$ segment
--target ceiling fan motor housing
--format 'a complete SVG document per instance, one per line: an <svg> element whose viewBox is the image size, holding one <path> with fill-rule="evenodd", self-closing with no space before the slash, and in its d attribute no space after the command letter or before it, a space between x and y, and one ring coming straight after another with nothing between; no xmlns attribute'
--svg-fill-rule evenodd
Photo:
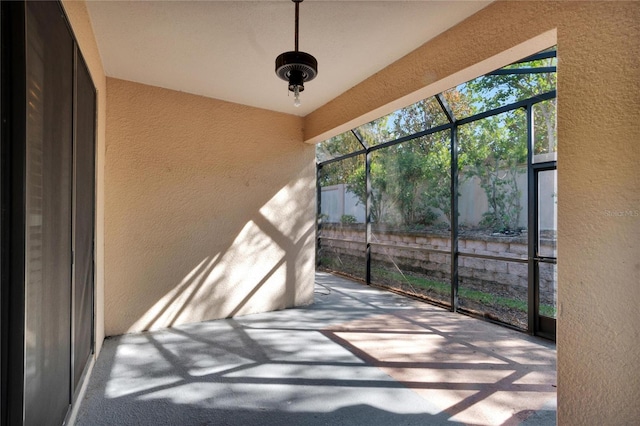
<svg viewBox="0 0 640 426"><path fill-rule="evenodd" d="M291 51L280 54L276 59L275 64L276 74L282 79L289 82L289 90L294 91L297 85L299 91L304 91L304 82L313 80L317 74L317 60L311 55L305 52L299 51Z"/></svg>

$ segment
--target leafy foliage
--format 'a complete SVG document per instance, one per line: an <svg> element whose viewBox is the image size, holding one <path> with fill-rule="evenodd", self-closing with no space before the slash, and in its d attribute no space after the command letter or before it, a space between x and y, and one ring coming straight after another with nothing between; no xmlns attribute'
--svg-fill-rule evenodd
<svg viewBox="0 0 640 426"><path fill-rule="evenodd" d="M448 226L451 222L451 173L450 132L446 130L371 152L371 214L372 221L406 229L437 225ZM500 232L517 231L519 218L522 208L520 201L522 192L517 183L519 175L526 172L526 119L522 111L511 111L458 127L459 150L458 154L459 180L475 180L485 193L489 205L479 225L484 228ZM542 72L483 76L442 93L456 120L556 89L556 73ZM447 123L447 117L434 96L421 101L355 129L365 146L371 147ZM324 166L321 175L321 185L345 184L363 206L367 199L364 154ZM556 151L556 104L554 99L536 104L533 112L535 124L534 138L535 154L551 153ZM322 143L322 154L333 157L364 149L352 132L347 132ZM545 67L555 65L555 58L512 64L504 69Z"/></svg>
<svg viewBox="0 0 640 426"><path fill-rule="evenodd" d="M342 215L340 220L342 224L353 224L357 222L357 220L355 216L351 215Z"/></svg>
<svg viewBox="0 0 640 426"><path fill-rule="evenodd" d="M460 90L468 97L475 113L495 108L555 90L557 82L556 73L539 73L512 74L491 76L483 76L470 81L461 86ZM534 116L535 126L534 139L535 154L547 153L556 151L557 146L556 101L552 100L538 103L534 109ZM504 69L535 68L555 66L557 61L556 57L534 61L517 63L504 67Z"/></svg>
<svg viewBox="0 0 640 426"><path fill-rule="evenodd" d="M480 185L486 194L489 208L484 214L480 225L495 232L503 232L516 231L521 208L520 200L521 192L517 184L517 175L526 172L526 144L526 123L524 115L521 111L512 111L491 117L460 127L460 151L459 158L460 166L459 170L462 176L468 179L478 179Z"/></svg>

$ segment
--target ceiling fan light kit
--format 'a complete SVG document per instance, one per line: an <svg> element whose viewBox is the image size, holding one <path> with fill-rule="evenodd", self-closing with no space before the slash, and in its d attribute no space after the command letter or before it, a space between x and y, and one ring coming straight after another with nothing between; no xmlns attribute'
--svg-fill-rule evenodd
<svg viewBox="0 0 640 426"><path fill-rule="evenodd" d="M299 4L304 0L292 0L295 4L295 50L282 53L275 59L275 71L278 77L288 82L288 90L294 93L295 98L294 103L296 107L300 106L300 92L304 91L304 83L312 80L317 76L318 70L317 60L310 54L305 52L299 51L298 46L299 22Z"/></svg>

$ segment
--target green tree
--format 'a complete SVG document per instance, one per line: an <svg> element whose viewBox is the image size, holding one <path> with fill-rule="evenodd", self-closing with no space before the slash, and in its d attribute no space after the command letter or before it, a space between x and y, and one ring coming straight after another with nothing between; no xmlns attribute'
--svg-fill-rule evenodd
<svg viewBox="0 0 640 426"><path fill-rule="evenodd" d="M487 118L460 128L460 174L468 179L477 178L487 197L490 209L484 213L481 224L495 231L509 231L516 230L521 209L520 200L521 192L517 185L517 176L525 172L526 158L526 122L523 113L514 111ZM480 77L462 85L460 91L467 97L473 114L546 93L556 88L556 73L531 73L517 74L511 74ZM555 100L537 103L533 112L535 125L534 140L535 154L556 151L556 107ZM512 64L504 69L545 67L555 65L555 58Z"/></svg>
<svg viewBox="0 0 640 426"><path fill-rule="evenodd" d="M387 169L378 162L374 160L371 165L371 178L372 182L371 203L371 220L374 222L379 222L383 220L384 213L387 209L386 201L387 199L385 195L387 190ZM366 184L365 165L363 164L353 171L348 180L347 185L348 190L354 194L358 198L360 205L366 205ZM379 158L378 151L371 153L374 159Z"/></svg>
<svg viewBox="0 0 640 426"><path fill-rule="evenodd" d="M423 193L424 201L427 206L433 210L441 212L447 220L448 224L451 224L451 165L450 142L450 132L441 132L428 136L432 139L431 146L423 171L425 176L426 188Z"/></svg>
<svg viewBox="0 0 640 426"><path fill-rule="evenodd" d="M520 111L513 111L494 116L460 127L460 175L468 179L477 178L487 197L489 208L483 215L481 225L497 232L515 231L518 227L518 220L521 209L520 199L521 193L517 185L517 176L527 170L522 166L526 164L526 136L524 114Z"/></svg>
<svg viewBox="0 0 640 426"><path fill-rule="evenodd" d="M405 225L432 225L442 213L450 225L451 220L450 185L451 164L450 159L450 131L443 131L400 144L391 156L394 160L393 168L395 172L393 181L395 184L391 195L396 199ZM412 134L444 124L448 123L448 119L436 99L431 97L395 112L393 120L393 131L396 136ZM467 102L456 89L448 91L444 96L447 102L457 102L460 110L468 110Z"/></svg>
<svg viewBox="0 0 640 426"><path fill-rule="evenodd" d="M346 183L350 181L352 175L358 167L364 166L364 155L353 157L325 165L322 168L319 179L322 187ZM316 146L316 157L321 160L326 160L338 157L364 149L353 134L349 131L336 136L321 143Z"/></svg>
<svg viewBox="0 0 640 426"><path fill-rule="evenodd" d="M527 99L556 89L557 81L556 73L552 72L543 73L535 72L536 73L513 74L482 76L466 83L462 90L468 97L474 110L474 113L491 109L521 100ZM556 101L552 100L536 104L534 111L535 130L534 135L535 139L534 144L536 154L556 151L557 146ZM539 60L512 64L503 68L504 70L527 68L531 69L556 66L557 58L548 58Z"/></svg>
<svg viewBox="0 0 640 426"><path fill-rule="evenodd" d="M371 180L372 184L371 201L371 220L374 222L381 222L387 208L387 201L386 192L388 187L387 182L388 171L386 167L380 164L379 159L381 156L380 151L375 151L370 154L372 158L371 165ZM388 123L390 115L388 115L356 128L356 132L363 141L366 146L370 147L394 139L389 130ZM367 196L365 166L364 161L358 168L354 169L347 181L349 191L355 194L361 204L366 205Z"/></svg>
<svg viewBox="0 0 640 426"><path fill-rule="evenodd" d="M431 224L441 213L451 224L450 185L450 132L443 131L372 152L371 175L372 186L371 201L371 213L373 221L410 226ZM522 166L526 161L526 134L523 113L509 112L459 127L459 177L469 179L477 178L488 199L489 209L485 212L481 225L500 231L516 230L518 224L521 192L517 186L517 176L525 171ZM479 112L538 95L555 89L555 73L513 74L481 77L442 93L457 120ZM447 123L447 118L435 98L429 98L359 127L356 131L366 146L370 147ZM363 205L367 200L364 155L326 165L321 176L321 185L345 183ZM538 103L533 111L535 122L535 153L553 152L556 148L555 100ZM317 155L332 157L360 150L362 146L350 131L322 143ZM510 65L506 68L530 68L555 65L555 58Z"/></svg>

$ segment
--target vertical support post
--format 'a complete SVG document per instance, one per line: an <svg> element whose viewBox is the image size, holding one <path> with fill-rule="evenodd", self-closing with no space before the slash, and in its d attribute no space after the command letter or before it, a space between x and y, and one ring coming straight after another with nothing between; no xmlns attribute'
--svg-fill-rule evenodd
<svg viewBox="0 0 640 426"><path fill-rule="evenodd" d="M295 25L296 27L294 31L295 45L295 49L297 53L298 49L298 25L300 14L300 2L294 1L296 5L296 18Z"/></svg>
<svg viewBox="0 0 640 426"><path fill-rule="evenodd" d="M371 159L372 155L371 151L367 148L365 159L366 194L365 219L365 237L366 249L365 253L366 265L365 279L367 284L371 284L371 216L372 198L371 169Z"/></svg>
<svg viewBox="0 0 640 426"><path fill-rule="evenodd" d="M451 180L450 184L451 188L451 275L451 286L450 303L452 312L457 312L458 308L458 230L458 126L455 122L451 129Z"/></svg>
<svg viewBox="0 0 640 426"><path fill-rule="evenodd" d="M538 233L537 214L537 194L536 173L533 167L534 139L533 105L529 104L525 109L526 113L527 131L527 168L528 190L528 286L528 330L529 334L535 334L537 330L537 311L538 307L537 300L537 267L535 258L537 254L537 237Z"/></svg>
<svg viewBox="0 0 640 426"><path fill-rule="evenodd" d="M321 181L322 165L316 164L316 226L316 267L320 266L321 237L322 225L321 214L322 210L321 197Z"/></svg>
<svg viewBox="0 0 640 426"><path fill-rule="evenodd" d="M299 44L298 40L299 36L299 3L303 0L296 1L294 0L295 6L295 28L294 32L295 42L295 51L298 52L299 48Z"/></svg>
<svg viewBox="0 0 640 426"><path fill-rule="evenodd" d="M451 269L450 310L457 313L458 305L458 284L459 279L458 270L458 124L454 113L443 94L440 93L436 95L436 99L448 120L452 124L451 131L450 152L451 164L450 187L451 243Z"/></svg>

